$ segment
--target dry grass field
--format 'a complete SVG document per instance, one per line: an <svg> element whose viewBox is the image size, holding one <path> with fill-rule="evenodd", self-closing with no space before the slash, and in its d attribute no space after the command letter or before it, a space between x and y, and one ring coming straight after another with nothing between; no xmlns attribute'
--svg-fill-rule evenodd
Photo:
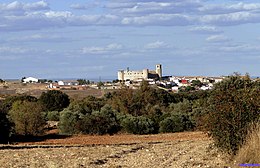
<svg viewBox="0 0 260 168"><path fill-rule="evenodd" d="M63 167L75 168L82 167L109 167L113 168L128 167L138 168L143 167L155 168L160 167L185 168L210 167L215 168L220 167L225 167L224 156L220 154L214 149L210 147L212 141L204 134L200 132L187 132L183 133L164 134L152 135L115 135L111 136L107 135L103 136L96 136L82 135L69 137L62 139L47 139L42 141L36 142L17 143L16 145L0 146L0 163L1 167Z"/></svg>
<svg viewBox="0 0 260 168"><path fill-rule="evenodd" d="M37 97L38 98L40 97L41 93L47 91L47 84L33 83L29 83L25 84L18 81L11 81L13 82L8 82L8 83L4 85L0 85L0 98L3 97L10 95L25 94ZM90 95L97 97L101 97L107 92L112 91L110 90L100 90L88 87L84 90L78 90L72 89L60 90L62 91L70 96L71 99L82 99Z"/></svg>

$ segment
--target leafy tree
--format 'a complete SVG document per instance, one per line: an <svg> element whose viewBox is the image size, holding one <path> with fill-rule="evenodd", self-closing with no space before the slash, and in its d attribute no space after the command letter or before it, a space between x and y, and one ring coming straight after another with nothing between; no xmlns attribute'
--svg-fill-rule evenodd
<svg viewBox="0 0 260 168"><path fill-rule="evenodd" d="M199 80L192 80L191 84L192 83L191 85L194 87L200 87L204 84Z"/></svg>
<svg viewBox="0 0 260 168"><path fill-rule="evenodd" d="M74 134L80 132L78 131L76 126L79 120L80 114L80 113L73 112L71 111L67 108L66 108L61 112L60 113L60 118L58 126L59 129L61 134L70 134L68 135Z"/></svg>
<svg viewBox="0 0 260 168"><path fill-rule="evenodd" d="M70 102L69 96L66 94L58 90L50 90L45 93L45 92L42 93L39 99L39 103L40 101L43 105L46 111L61 111L65 108L69 106Z"/></svg>
<svg viewBox="0 0 260 168"><path fill-rule="evenodd" d="M91 114L93 110L94 111L100 111L103 106L105 105L105 101L101 98L97 98L93 96L88 96L82 100L79 101L75 100L71 102L68 108L70 110L74 112L78 112L84 114L88 113Z"/></svg>
<svg viewBox="0 0 260 168"><path fill-rule="evenodd" d="M45 83L49 80L45 79L40 79L39 78L38 83Z"/></svg>
<svg viewBox="0 0 260 168"><path fill-rule="evenodd" d="M59 118L60 112L56 111L49 111L48 113L47 111L47 116L46 116L48 121L59 121Z"/></svg>
<svg viewBox="0 0 260 168"><path fill-rule="evenodd" d="M22 101L37 102L38 99L35 97L27 95L19 95L17 96L11 96L6 98L0 105L0 111L1 109L3 113L8 113L8 112L12 107L13 103L17 101Z"/></svg>
<svg viewBox="0 0 260 168"><path fill-rule="evenodd" d="M9 139L9 135L11 130L11 124L8 119L7 116L8 115L0 110L0 143L7 143Z"/></svg>
<svg viewBox="0 0 260 168"><path fill-rule="evenodd" d="M85 79L77 79L77 80L79 84L79 85L83 85L90 84L90 81Z"/></svg>
<svg viewBox="0 0 260 168"><path fill-rule="evenodd" d="M102 107L101 111L95 111L90 115L85 115L84 117L79 124L83 133L92 134L100 134L98 135L108 134L113 135L111 134L117 133L120 129L120 124L117 118L117 116L114 110L108 105L104 105L106 106Z"/></svg>
<svg viewBox="0 0 260 168"><path fill-rule="evenodd" d="M100 90L103 85L104 87L104 83L100 81L100 82L97 83L98 90L99 88Z"/></svg>
<svg viewBox="0 0 260 168"><path fill-rule="evenodd" d="M42 112L42 107L39 103L35 102L21 101L17 101L12 105L12 109L9 112L10 118L11 120L14 124L15 133L21 135L33 135L33 136L42 134L46 123L45 118Z"/></svg>

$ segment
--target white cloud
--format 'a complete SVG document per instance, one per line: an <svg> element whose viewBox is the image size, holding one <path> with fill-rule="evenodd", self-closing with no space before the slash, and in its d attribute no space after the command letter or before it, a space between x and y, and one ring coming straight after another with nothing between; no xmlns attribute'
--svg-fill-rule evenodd
<svg viewBox="0 0 260 168"><path fill-rule="evenodd" d="M231 39L223 35L213 35L209 37L205 40L208 42L212 42L214 43L225 42L232 40Z"/></svg>
<svg viewBox="0 0 260 168"><path fill-rule="evenodd" d="M145 49L158 49L165 48L169 48L169 45L162 41L154 41L156 42L149 43L144 46Z"/></svg>
<svg viewBox="0 0 260 168"><path fill-rule="evenodd" d="M200 11L207 14L225 14L239 12L251 11L255 12L256 11L260 11L260 3L248 3L238 2L240 3L232 4L220 4L208 5L204 5L204 6L199 8Z"/></svg>
<svg viewBox="0 0 260 168"><path fill-rule="evenodd" d="M238 45L233 45L221 47L220 50L226 52L234 52L238 53L243 52L250 52L248 53L255 52L259 52L260 50L260 45L244 44L240 44Z"/></svg>
<svg viewBox="0 0 260 168"><path fill-rule="evenodd" d="M198 26L196 27L191 28L188 30L195 33L204 34L216 34L223 33L223 31L222 31L217 28L213 26Z"/></svg>
<svg viewBox="0 0 260 168"><path fill-rule="evenodd" d="M16 1L9 3L0 3L0 31L12 31L37 30L55 27L86 26L167 26L186 26L195 25L198 27L190 29L191 32L212 34L215 33L223 33L214 26L224 26L237 25L249 23L260 23L260 3L234 3L227 5L221 4L209 5L210 1L206 3L199 0L177 0L173 2L169 0L150 1L140 0L142 1L118 0L104 3L92 1L83 5L79 4L70 5L72 9L87 9L91 8L92 12L84 11L86 13L77 15L71 11L55 11L50 9L49 4L44 1L38 1L34 3L23 3ZM198 26L196 25L212 25L210 26Z"/></svg>
<svg viewBox="0 0 260 168"><path fill-rule="evenodd" d="M80 3L72 4L70 7L70 8L78 10L86 10L97 7L101 5L99 2L95 2L91 3L90 2L86 4L78 4Z"/></svg>
<svg viewBox="0 0 260 168"><path fill-rule="evenodd" d="M71 12L65 11L57 11L59 12L53 11L48 11L50 12L45 12L44 15L48 18L62 18L60 17L64 18L68 18L73 16Z"/></svg>
<svg viewBox="0 0 260 168"><path fill-rule="evenodd" d="M122 24L125 25L133 25L140 26L151 25L170 26L182 26L189 25L193 23L193 18L187 15L175 14L151 14L149 15L142 16L136 17L127 17L122 20Z"/></svg>
<svg viewBox="0 0 260 168"><path fill-rule="evenodd" d="M50 9L48 3L44 1L37 1L39 2L35 2L30 4L24 4L24 9L27 10L49 10Z"/></svg>
<svg viewBox="0 0 260 168"><path fill-rule="evenodd" d="M260 13L257 14L248 12L238 12L236 13L225 14L217 15L206 15L201 17L200 20L203 23L211 24L216 25L227 26L243 24L250 23L259 23L260 21Z"/></svg>
<svg viewBox="0 0 260 168"><path fill-rule="evenodd" d="M47 3L44 1L40 1L32 3L23 3L16 1L9 3L0 3L0 14L2 13L15 14L19 14L23 13L27 11L35 11L48 10L50 9L48 3Z"/></svg>
<svg viewBox="0 0 260 168"><path fill-rule="evenodd" d="M102 47L93 46L95 47L91 46L93 47L85 47L82 49L82 53L85 54L99 54L112 53L116 51L118 51L122 49L122 45L121 44L113 43L106 46Z"/></svg>
<svg viewBox="0 0 260 168"><path fill-rule="evenodd" d="M195 0L191 1L192 0L184 0L180 1L178 0L173 2L171 1L140 1L136 2L132 1L123 2L114 2L108 3L108 4L104 6L109 9L113 12L115 12L123 14L145 14L164 13L172 13L170 14L177 13L190 13L198 10L196 9L201 6L200 2Z"/></svg>

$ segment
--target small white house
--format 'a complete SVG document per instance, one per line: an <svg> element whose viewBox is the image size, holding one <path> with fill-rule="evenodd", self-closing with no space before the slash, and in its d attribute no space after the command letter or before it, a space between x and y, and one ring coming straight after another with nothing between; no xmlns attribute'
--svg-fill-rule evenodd
<svg viewBox="0 0 260 168"><path fill-rule="evenodd" d="M36 83L40 80L39 79L31 77L26 77L28 78L23 79L23 83Z"/></svg>
<svg viewBox="0 0 260 168"><path fill-rule="evenodd" d="M62 81L58 81L58 85L63 86L66 84Z"/></svg>

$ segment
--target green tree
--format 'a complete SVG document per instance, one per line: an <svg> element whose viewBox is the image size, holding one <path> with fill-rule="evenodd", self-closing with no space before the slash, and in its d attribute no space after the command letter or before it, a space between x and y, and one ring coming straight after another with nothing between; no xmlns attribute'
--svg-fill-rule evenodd
<svg viewBox="0 0 260 168"><path fill-rule="evenodd" d="M192 80L191 84L192 83L191 85L194 87L200 87L204 84L199 80Z"/></svg>
<svg viewBox="0 0 260 168"><path fill-rule="evenodd" d="M33 136L42 134L44 130L44 127L46 124L45 118L43 113L42 112L42 107L39 103L35 102L21 101L17 101L12 105L12 108L9 112L10 118L11 120L14 124L15 133L19 135L33 135Z"/></svg>
<svg viewBox="0 0 260 168"><path fill-rule="evenodd" d="M135 117L130 115L127 115L121 122L123 129L129 133L138 134L149 134L154 133L155 129L155 127L154 122L150 119L144 116L139 116Z"/></svg>
<svg viewBox="0 0 260 168"><path fill-rule="evenodd" d="M69 106L70 102L69 96L66 94L60 91L56 90L50 90L46 92L44 92L42 93L39 99L39 103L40 101L43 105L46 111L61 111L65 108Z"/></svg>
<svg viewBox="0 0 260 168"><path fill-rule="evenodd" d="M7 116L7 114L2 112L0 109L0 143L6 143L8 142L11 129L11 124L8 119Z"/></svg>
<svg viewBox="0 0 260 168"><path fill-rule="evenodd" d="M10 96L5 99L5 101L4 99L2 103L0 103L0 111L1 109L3 113L8 113L8 112L12 107L13 103L20 100L21 101L37 102L38 99L35 97L27 95L20 95L16 96Z"/></svg>
<svg viewBox="0 0 260 168"><path fill-rule="evenodd" d="M176 114L166 118L160 122L160 132L166 133L169 132L181 132L185 130L185 123L183 121L185 120L184 116L179 114Z"/></svg>
<svg viewBox="0 0 260 168"><path fill-rule="evenodd" d="M85 79L77 79L77 80L79 84L79 85L83 85L90 84L90 81Z"/></svg>
<svg viewBox="0 0 260 168"><path fill-rule="evenodd" d="M59 129L61 134L67 134L69 135L74 134L79 132L76 127L79 120L80 114L80 113L70 111L68 108L65 108L64 110L60 112L60 118L58 126Z"/></svg>
<svg viewBox="0 0 260 168"><path fill-rule="evenodd" d="M100 81L100 82L97 83L98 90L99 88L100 90L103 85L104 87L104 83Z"/></svg>
<svg viewBox="0 0 260 168"><path fill-rule="evenodd" d="M111 135L117 133L120 129L120 124L117 118L116 112L108 105L104 105L106 106L102 107L101 111L95 111L90 115L85 115L83 119L80 123L81 129L83 133L92 134L97 134L101 135L105 134L109 134Z"/></svg>

